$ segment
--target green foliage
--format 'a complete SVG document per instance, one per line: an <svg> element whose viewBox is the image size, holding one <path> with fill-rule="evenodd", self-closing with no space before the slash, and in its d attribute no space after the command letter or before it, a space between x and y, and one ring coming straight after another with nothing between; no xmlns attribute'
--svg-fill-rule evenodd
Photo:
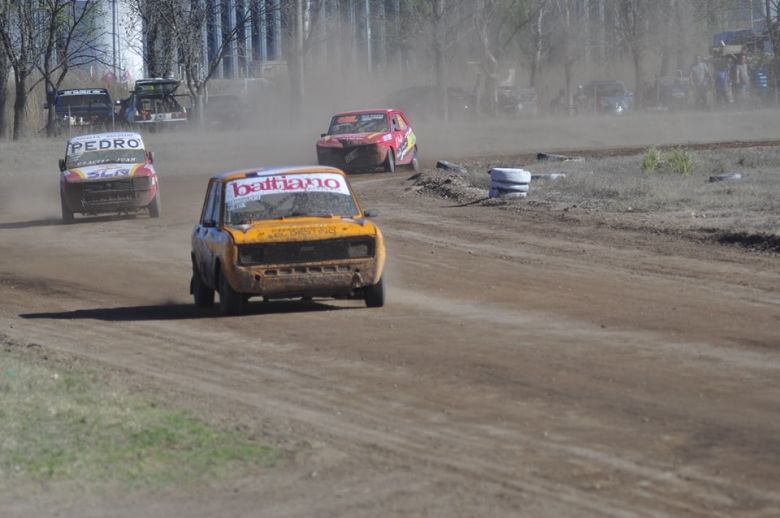
<svg viewBox="0 0 780 518"><path fill-rule="evenodd" d="M693 172L695 165L695 159L693 154L688 150L681 148L677 148L665 153L661 153L656 147L651 147L645 153L642 158L641 167L642 171L647 172L663 171L670 172L682 175L688 175Z"/></svg>
<svg viewBox="0 0 780 518"><path fill-rule="evenodd" d="M162 483L177 483L239 475L254 467L271 467L279 458L278 449L249 439L236 431L220 429L184 411L159 407L154 402L98 385L87 373L54 369L14 358L10 353L0 351L0 433L2 448L0 459L0 487L12 487L12 482L60 480L103 483L118 482L139 486Z"/></svg>
<svg viewBox="0 0 780 518"><path fill-rule="evenodd" d="M695 162L693 154L685 149L680 148L676 148L669 153L666 160L669 168L672 172L683 175L688 175L692 173L694 168Z"/></svg>
<svg viewBox="0 0 780 518"><path fill-rule="evenodd" d="M647 172L655 171L662 166L663 161L661 153L657 148L652 147L647 150L643 156L641 167L643 171Z"/></svg>

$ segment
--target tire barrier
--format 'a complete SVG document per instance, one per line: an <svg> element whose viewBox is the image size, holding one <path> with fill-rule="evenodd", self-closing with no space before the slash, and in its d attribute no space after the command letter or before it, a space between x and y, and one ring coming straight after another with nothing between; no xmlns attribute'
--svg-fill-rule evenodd
<svg viewBox="0 0 780 518"><path fill-rule="evenodd" d="M564 155L553 154L541 152L537 154L537 161L571 161L580 162L584 161L584 157L575 157Z"/></svg>
<svg viewBox="0 0 780 518"><path fill-rule="evenodd" d="M742 179L742 174L735 172L729 173L710 176L709 181L710 183L726 181L738 181Z"/></svg>
<svg viewBox="0 0 780 518"><path fill-rule="evenodd" d="M464 166L441 160L436 162L436 168L451 171L462 173L467 173L467 169Z"/></svg>
<svg viewBox="0 0 780 518"><path fill-rule="evenodd" d="M489 195L490 198L503 197L526 197L528 193L531 176L531 172L521 169L499 168L494 168L489 171L491 181Z"/></svg>

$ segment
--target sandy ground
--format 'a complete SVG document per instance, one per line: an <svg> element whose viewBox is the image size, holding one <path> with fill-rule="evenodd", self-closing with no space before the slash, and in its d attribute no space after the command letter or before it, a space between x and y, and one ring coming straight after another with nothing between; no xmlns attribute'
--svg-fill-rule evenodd
<svg viewBox="0 0 780 518"><path fill-rule="evenodd" d="M408 172L355 176L353 182L365 206L378 209L389 248L387 307L373 311L351 302L253 304L249 315L228 319L194 309L189 298L189 235L200 208L206 180L212 172L252 164L313 161L313 130L291 134L150 135L161 177L163 218L98 218L63 227L58 220L56 160L63 143L39 140L0 149L0 333L8 343L39 344L44 351L82 359L102 370L108 380L154 393L280 444L295 453L280 467L237 480L174 490L93 490L79 486L25 487L0 504L2 516L272 516L287 517L438 516L777 516L780 511L780 269L776 254L752 254L736 248L541 214L527 219L485 206L461 206L411 191ZM776 111L743 114L529 121L419 129L425 160L529 151L750 138L780 138Z"/></svg>

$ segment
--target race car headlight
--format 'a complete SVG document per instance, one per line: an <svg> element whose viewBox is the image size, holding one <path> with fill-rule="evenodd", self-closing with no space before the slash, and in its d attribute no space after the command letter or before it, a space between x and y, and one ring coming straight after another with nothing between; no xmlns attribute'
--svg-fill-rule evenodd
<svg viewBox="0 0 780 518"><path fill-rule="evenodd" d="M349 243L347 250L349 258L355 258L370 257L374 255L374 245L373 241L357 241L359 242Z"/></svg>
<svg viewBox="0 0 780 518"><path fill-rule="evenodd" d="M238 252L238 260L239 264L244 265L263 264L265 255L263 246L259 245L241 245L237 246Z"/></svg>
<svg viewBox="0 0 780 518"><path fill-rule="evenodd" d="M64 180L69 183L72 182L76 182L81 180L81 176L75 172L74 171L66 170L61 173Z"/></svg>

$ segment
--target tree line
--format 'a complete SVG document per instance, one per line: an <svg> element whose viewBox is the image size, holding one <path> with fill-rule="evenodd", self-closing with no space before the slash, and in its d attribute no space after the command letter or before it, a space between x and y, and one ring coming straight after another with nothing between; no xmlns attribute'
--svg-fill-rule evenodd
<svg viewBox="0 0 780 518"><path fill-rule="evenodd" d="M633 77L636 104L642 107L642 85L654 78L688 68L693 53L706 51L713 33L748 23L767 28L776 56L780 56L777 0L115 0L127 6L133 15L122 23L136 23L147 74L152 77L173 75L182 80L197 107L201 105L209 81L224 74L224 63L230 63L231 77L252 76L260 45L275 45L278 58L286 62L292 111L299 117L308 89L335 71L357 85L360 78L396 77L410 82L431 84L439 91L440 113L445 114L447 87L464 80L466 68L477 78L469 86L479 91L480 107L487 115L496 111L496 88L508 68L514 68L525 86L543 89L545 75L556 73L569 100L573 97L579 69L598 70L608 75L627 63ZM99 44L113 28L99 22L114 0L0 0L0 138L9 136L6 105L13 94L11 137L17 139L25 134L25 111L30 93L37 87L56 92L71 72L90 64L111 65L111 58ZM47 128L53 129L53 110L48 111Z"/></svg>

